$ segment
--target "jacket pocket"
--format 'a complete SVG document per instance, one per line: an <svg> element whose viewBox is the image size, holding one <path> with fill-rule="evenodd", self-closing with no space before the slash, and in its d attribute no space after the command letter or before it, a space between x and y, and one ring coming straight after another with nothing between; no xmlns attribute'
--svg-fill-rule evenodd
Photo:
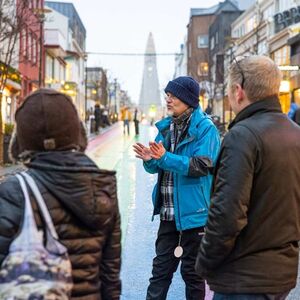
<svg viewBox="0 0 300 300"><path fill-rule="evenodd" d="M187 216L193 215L201 213L206 213L207 211L207 205L204 203L205 201L202 194L201 189L199 189L199 185L186 185L181 187L180 195L178 200L180 209L180 214L182 217Z"/></svg>

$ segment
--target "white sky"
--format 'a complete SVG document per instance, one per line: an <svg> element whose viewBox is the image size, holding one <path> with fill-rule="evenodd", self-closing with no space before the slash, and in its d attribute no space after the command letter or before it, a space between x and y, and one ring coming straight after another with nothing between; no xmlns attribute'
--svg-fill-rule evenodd
<svg viewBox="0 0 300 300"><path fill-rule="evenodd" d="M87 31L87 52L107 52L144 53L149 32L153 33L157 53L172 53L179 52L180 48L180 44L184 42L184 37L187 33L187 25L189 21L190 12L190 8L211 7L220 1L216 0L113 0L74 0L66 2L73 2L82 20ZM99 66L109 70L108 73L109 77L118 79L121 84L122 89L127 90L133 102L138 102L142 79L144 57L104 56L98 56L90 55L88 61L88 66ZM163 56L157 58L158 75L160 83L161 91L174 74L174 56Z"/></svg>

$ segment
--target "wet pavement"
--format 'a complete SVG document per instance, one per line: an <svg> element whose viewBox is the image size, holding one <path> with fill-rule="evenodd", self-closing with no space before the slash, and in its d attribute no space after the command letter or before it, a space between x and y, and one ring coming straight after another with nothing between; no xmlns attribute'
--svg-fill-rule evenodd
<svg viewBox="0 0 300 300"><path fill-rule="evenodd" d="M151 221L153 206L152 208L151 196L152 190L156 180L156 175L152 175L145 172L141 161L135 158L132 146L136 141L146 144L156 136L156 128L147 126L140 126L141 135L138 137L123 135L121 126L108 134L104 139L100 138L94 142L95 146L90 146L89 152L89 156L96 161L99 166L103 168L113 169L117 171L118 189L118 194L122 219L123 245L122 268L122 300L136 300L145 299L149 278L151 276L152 260L155 254L154 249L159 220L157 217L153 222ZM184 285L178 270L173 279L167 299L170 300L176 299L181 300L185 299ZM212 298L208 295L207 299Z"/></svg>
<svg viewBox="0 0 300 300"><path fill-rule="evenodd" d="M121 123L117 123L107 130L98 136L93 136L90 141L87 153L97 164L100 168L113 170L117 170L118 192L119 204L121 213L122 241L123 248L122 255L122 295L121 300L140 300L145 299L149 277L151 276L152 260L155 254L154 248L159 221L157 216L153 222L151 221L152 209L151 195L153 186L156 181L156 175L152 175L145 172L141 161L135 158L132 146L136 141L147 144L149 140L153 140L156 134L155 128L146 125L140 127L141 135L135 138L132 125L130 136L124 135ZM179 271L174 276L173 281L168 294L168 300L185 300L184 284L181 278ZM22 165L18 165L0 169L0 179L15 173L22 169ZM288 300L300 300L300 278L298 278L298 285L289 295ZM211 299L212 295L208 291L206 300Z"/></svg>

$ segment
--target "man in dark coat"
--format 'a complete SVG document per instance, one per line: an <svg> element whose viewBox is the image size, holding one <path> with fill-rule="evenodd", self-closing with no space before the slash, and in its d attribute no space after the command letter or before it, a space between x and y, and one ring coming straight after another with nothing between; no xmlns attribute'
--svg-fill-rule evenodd
<svg viewBox="0 0 300 300"><path fill-rule="evenodd" d="M101 121L101 110L99 104L95 104L94 112L95 124L95 130L97 134L99 132L99 128L101 124L100 125Z"/></svg>
<svg viewBox="0 0 300 300"><path fill-rule="evenodd" d="M233 63L229 72L228 96L232 109L236 115L223 141L214 176L213 191L206 230L199 249L196 265L197 272L207 279L209 285L215 293L214 300L241 300L284 299L296 284L299 254L300 226L300 128L282 112L278 98L281 75L279 69L271 59L263 56L250 56Z"/></svg>
<svg viewBox="0 0 300 300"><path fill-rule="evenodd" d="M83 126L79 119L76 109L70 98L54 90L41 89L35 92L27 97L16 113L16 132L11 145L11 151L14 159L23 161L29 174L35 179L42 194L61 242L67 247L72 266L72 274L74 285L71 299L90 300L119 300L121 286L119 277L120 267L120 221L117 197L115 172L100 170L84 153L87 143ZM20 186L16 177L10 177L0 185L0 265L8 253L9 247L18 232L24 213L24 197ZM43 228L36 202L32 196L31 201L39 229Z"/></svg>

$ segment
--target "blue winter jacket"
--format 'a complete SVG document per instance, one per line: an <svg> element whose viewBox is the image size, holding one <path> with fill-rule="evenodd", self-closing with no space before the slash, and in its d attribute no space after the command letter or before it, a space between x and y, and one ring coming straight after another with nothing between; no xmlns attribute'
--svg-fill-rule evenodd
<svg viewBox="0 0 300 300"><path fill-rule="evenodd" d="M220 146L220 140L218 131L211 120L199 107L192 114L190 124L187 135L183 141L179 143L173 153L167 151L162 158L158 160L152 159L144 163L145 170L151 174L158 173L158 180L153 190L152 199L154 207L153 216L159 214L162 203L159 188L163 170L172 171L174 176L174 206L176 226L178 230L186 230L192 228L204 226L206 223L210 201L210 194L212 179L210 172L214 165L217 158ZM167 117L156 124L159 132L155 140L157 142L161 141L166 149L170 149L170 129L171 117Z"/></svg>

